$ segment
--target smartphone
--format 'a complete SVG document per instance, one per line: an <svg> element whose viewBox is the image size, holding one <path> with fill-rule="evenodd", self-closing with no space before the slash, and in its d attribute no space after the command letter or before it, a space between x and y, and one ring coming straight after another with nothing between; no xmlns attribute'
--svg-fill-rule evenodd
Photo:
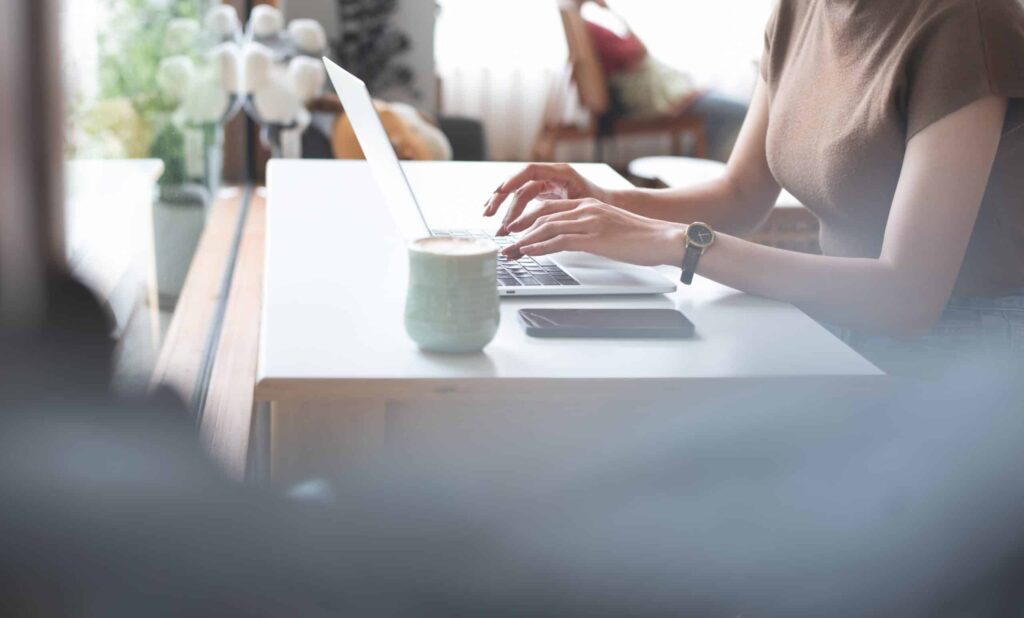
<svg viewBox="0 0 1024 618"><path fill-rule="evenodd" d="M580 338L687 338L694 335L695 327L680 311L666 309L521 309L519 313L519 318L528 335L535 337Z"/></svg>

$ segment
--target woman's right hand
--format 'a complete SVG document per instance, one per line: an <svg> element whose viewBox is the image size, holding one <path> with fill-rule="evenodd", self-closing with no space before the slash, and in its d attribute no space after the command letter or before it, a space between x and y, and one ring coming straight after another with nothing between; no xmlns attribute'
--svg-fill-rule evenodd
<svg viewBox="0 0 1024 618"><path fill-rule="evenodd" d="M494 216L508 198L512 195L512 201L508 207L497 235L502 236L514 231L520 231L516 223L529 203L534 200L559 200L592 198L605 202L609 201L608 192L586 179L566 163L548 164L534 163L529 165L498 187L485 203L484 216Z"/></svg>

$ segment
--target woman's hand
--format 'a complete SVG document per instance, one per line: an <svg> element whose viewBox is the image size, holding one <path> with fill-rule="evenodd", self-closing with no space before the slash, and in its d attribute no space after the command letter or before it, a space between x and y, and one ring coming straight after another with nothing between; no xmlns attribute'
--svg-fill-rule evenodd
<svg viewBox="0 0 1024 618"><path fill-rule="evenodd" d="M516 229L525 229L529 226L510 227L510 224L521 217L526 206L533 200L559 200L593 198L608 202L608 192L587 180L567 164L531 164L505 182L490 196L485 204L484 216L490 217L496 214L502 205L511 194L512 199L498 233L501 237Z"/></svg>
<svg viewBox="0 0 1024 618"><path fill-rule="evenodd" d="M518 219L515 225L530 229L518 242L504 249L505 255L513 260L525 256L539 256L564 251L584 251L621 261L648 266L667 264L681 264L684 252L686 226L647 218L590 198L547 201L531 213Z"/></svg>

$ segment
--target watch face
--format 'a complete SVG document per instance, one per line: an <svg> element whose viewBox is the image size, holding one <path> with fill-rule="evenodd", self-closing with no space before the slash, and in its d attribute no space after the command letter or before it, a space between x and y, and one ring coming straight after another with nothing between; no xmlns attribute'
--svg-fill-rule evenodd
<svg viewBox="0 0 1024 618"><path fill-rule="evenodd" d="M688 228L687 235L690 243L698 247L705 248L709 247L715 241L715 235L709 226L699 223L694 223Z"/></svg>

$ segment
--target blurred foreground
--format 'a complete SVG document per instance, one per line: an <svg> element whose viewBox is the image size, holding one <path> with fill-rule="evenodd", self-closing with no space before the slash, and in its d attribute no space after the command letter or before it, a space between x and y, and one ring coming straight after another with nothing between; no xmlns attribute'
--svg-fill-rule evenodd
<svg viewBox="0 0 1024 618"><path fill-rule="evenodd" d="M478 615L903 616L1018 615L1024 606L1024 486L1020 482L1024 437L1021 382L979 362L941 383L896 383L889 392L835 401L827 392L794 393L767 386L759 400L723 400L711 409L693 410L674 400L634 409L586 425L552 418L539 433L536 426L487 415L461 420L449 443L407 436L350 469L287 491L233 484L222 477L199 447L193 421L174 398L119 402L106 397L110 357L103 316L83 290L66 282L45 331L6 337L0 346L0 613L13 616L296 615Z"/></svg>

